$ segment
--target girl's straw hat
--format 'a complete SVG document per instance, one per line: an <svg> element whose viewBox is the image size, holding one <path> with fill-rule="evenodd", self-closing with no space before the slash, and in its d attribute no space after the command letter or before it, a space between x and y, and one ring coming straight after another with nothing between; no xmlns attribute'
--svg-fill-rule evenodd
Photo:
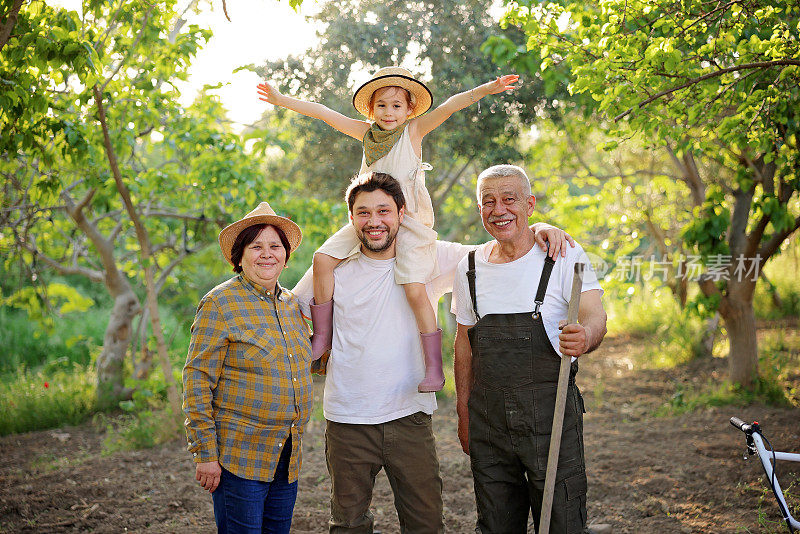
<svg viewBox="0 0 800 534"><path fill-rule="evenodd" d="M224 228L219 235L219 244L226 259L233 265L231 258L232 254L232 248L236 239L241 232L249 226L261 224L268 224L280 228L285 234L290 246L290 252L294 251L300 243L302 238L302 234L298 225L286 217L282 217L277 215L267 202L261 202L256 209L253 210L238 221Z"/></svg>
<svg viewBox="0 0 800 534"><path fill-rule="evenodd" d="M415 103L414 110L408 119L424 114L432 105L432 95L429 89L421 82L413 77L409 71L401 67L385 67L377 71L372 78L356 90L353 99L353 106L363 115L369 117L369 104L372 94L377 90L384 87L397 86L408 90L411 94Z"/></svg>

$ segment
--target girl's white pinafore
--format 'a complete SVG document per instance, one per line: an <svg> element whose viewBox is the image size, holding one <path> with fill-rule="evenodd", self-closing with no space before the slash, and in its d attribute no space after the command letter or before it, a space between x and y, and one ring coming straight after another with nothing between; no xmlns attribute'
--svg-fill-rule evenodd
<svg viewBox="0 0 800 534"><path fill-rule="evenodd" d="M403 284L415 282L426 283L438 275L435 244L438 235L432 228L434 221L434 214L430 196L425 186L425 170L432 168L414 153L407 126L400 138L387 154L367 167L362 155L361 173L375 171L389 174L400 182L406 200L405 215L397 235L395 274L395 279L398 284ZM338 259L345 259L359 251L361 243L352 224L348 224L328 239L317 251Z"/></svg>

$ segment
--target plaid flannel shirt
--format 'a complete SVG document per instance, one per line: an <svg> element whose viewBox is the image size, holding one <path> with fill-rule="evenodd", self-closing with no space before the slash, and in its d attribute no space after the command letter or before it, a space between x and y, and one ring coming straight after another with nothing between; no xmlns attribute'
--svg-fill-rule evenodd
<svg viewBox="0 0 800 534"><path fill-rule="evenodd" d="M190 347L183 373L185 423L190 451L195 462L217 461L234 475L251 480L272 481L283 445L291 433L292 451L289 469L289 482L297 479L301 463L301 438L304 426L309 418L313 397L310 372L311 354L308 325L302 317L296 297L278 285L274 295L239 275L211 290L200 302L193 325Z"/></svg>

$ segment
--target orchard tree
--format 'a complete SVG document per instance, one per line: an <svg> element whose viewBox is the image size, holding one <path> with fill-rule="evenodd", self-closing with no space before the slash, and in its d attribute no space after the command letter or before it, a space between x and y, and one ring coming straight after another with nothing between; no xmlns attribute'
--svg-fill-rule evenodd
<svg viewBox="0 0 800 534"><path fill-rule="evenodd" d="M175 2L168 0L156 4L135 1L112 5L100 1L85 3L81 14L36 3L23 6L2 52L0 67L5 88L0 92L3 152L3 244L15 248L32 270L46 266L61 273L82 275L105 286L114 302L98 361L98 400L104 406L130 394L124 387L124 358L131 341L132 321L142 308L135 287L141 283L147 296L148 312L173 410L180 405L158 315L157 296L178 264L188 255L214 242L218 229L244 210L236 190L258 187L259 164L245 154L241 141L217 121L225 112L213 98L205 94L188 110L178 105L174 81L185 79L190 60L211 33L192 25L187 28Z"/></svg>
<svg viewBox="0 0 800 534"><path fill-rule="evenodd" d="M751 387L757 376L757 345L752 301L757 278L752 274L779 251L782 243L800 226L798 128L797 111L800 107L800 68L798 30L800 7L755 1L709 3L697 0L659 2L612 0L595 5L574 2L510 3L507 22L522 26L528 36L527 49L542 58L542 77L552 72L568 80L570 92L581 100L584 109L595 111L604 130L617 139L606 146L612 149L618 141L638 133L651 143L669 147L681 161L703 161L710 172L693 176L700 205L693 210L693 220L684 227L683 238L700 253L709 272L699 282L708 304L717 307L727 327L730 344L729 359L730 381ZM596 103L588 106L587 95ZM749 263L746 273L739 267Z"/></svg>

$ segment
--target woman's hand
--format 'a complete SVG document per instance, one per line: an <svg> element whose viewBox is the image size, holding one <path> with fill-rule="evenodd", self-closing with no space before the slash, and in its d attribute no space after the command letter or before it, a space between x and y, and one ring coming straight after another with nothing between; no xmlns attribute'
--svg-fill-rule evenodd
<svg viewBox="0 0 800 534"><path fill-rule="evenodd" d="M515 84L519 79L519 75L506 75L500 76L494 81L488 83L488 94L497 94L503 92L512 90L516 88Z"/></svg>
<svg viewBox="0 0 800 534"><path fill-rule="evenodd" d="M281 105L279 102L283 96L280 92L267 82L264 82L257 85L257 91L259 95L259 99L274 105Z"/></svg>
<svg viewBox="0 0 800 534"><path fill-rule="evenodd" d="M216 461L212 461L210 462L202 462L196 464L196 479L202 487L210 492L214 492L220 483L221 471L220 464Z"/></svg>

